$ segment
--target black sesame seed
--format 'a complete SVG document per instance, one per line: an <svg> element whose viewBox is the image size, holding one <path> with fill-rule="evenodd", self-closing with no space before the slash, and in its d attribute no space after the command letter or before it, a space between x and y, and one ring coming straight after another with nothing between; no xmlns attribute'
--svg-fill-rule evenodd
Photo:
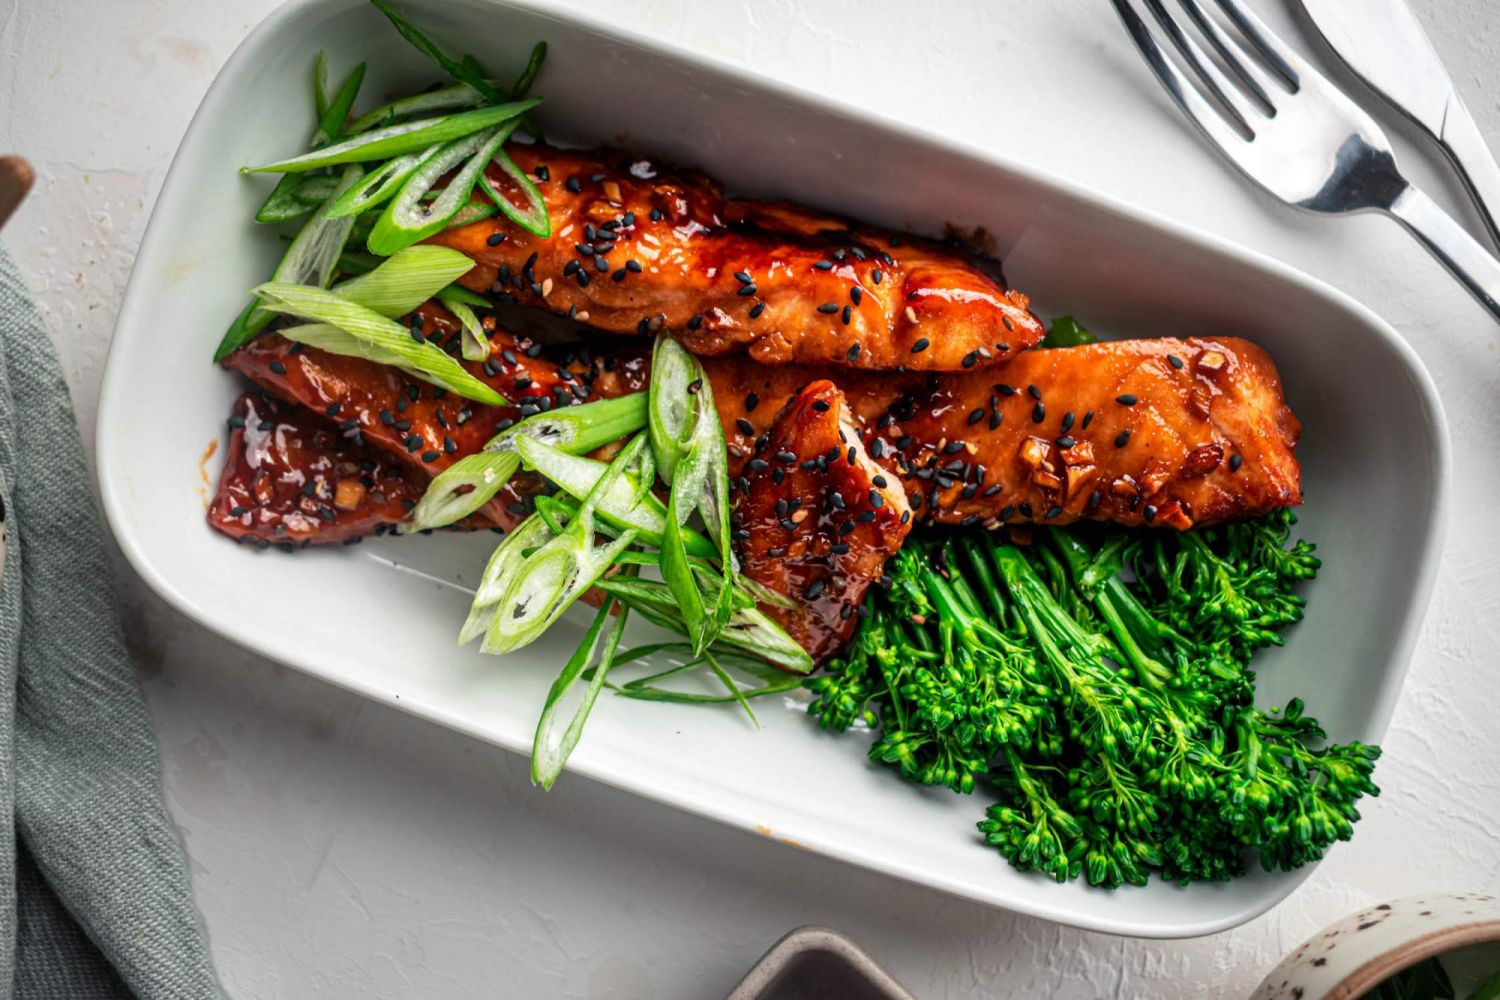
<svg viewBox="0 0 1500 1000"><path fill-rule="evenodd" d="M852 310L850 306L846 305L842 308L841 319L842 324L846 326L850 324L852 316Z"/></svg>
<svg viewBox="0 0 1500 1000"><path fill-rule="evenodd" d="M872 270L871 275L871 280L873 284L880 284L883 279L883 272L878 268Z"/></svg>
<svg viewBox="0 0 1500 1000"><path fill-rule="evenodd" d="M1231 472L1237 472L1241 466L1243 461L1241 454L1231 454L1228 464Z"/></svg>
<svg viewBox="0 0 1500 1000"><path fill-rule="evenodd" d="M1125 393L1116 397L1116 402L1122 405L1129 406L1133 406L1138 402L1138 398L1135 394L1129 393Z"/></svg>
<svg viewBox="0 0 1500 1000"><path fill-rule="evenodd" d="M1059 516L1063 513L1063 508L1055 505L1050 507L1044 514L1044 519L1053 519Z"/></svg>
<svg viewBox="0 0 1500 1000"><path fill-rule="evenodd" d="M492 247L500 245L507 239L507 235L503 232L494 232L486 238L487 245Z"/></svg>
<svg viewBox="0 0 1500 1000"><path fill-rule="evenodd" d="M1085 412L1085 414L1080 425L1082 429L1087 429L1092 421L1095 411L1091 409Z"/></svg>
<svg viewBox="0 0 1500 1000"><path fill-rule="evenodd" d="M825 259L817 262L813 265L816 270L828 271L832 269L834 265L833 262Z"/></svg>
<svg viewBox="0 0 1500 1000"><path fill-rule="evenodd" d="M691 330L696 330L700 328L702 324L703 318L702 313L692 315L688 321L687 326Z"/></svg>
<svg viewBox="0 0 1500 1000"><path fill-rule="evenodd" d="M857 306L861 304L862 294L861 287L855 286L850 289L849 295L853 305Z"/></svg>
<svg viewBox="0 0 1500 1000"><path fill-rule="evenodd" d="M914 354L924 352L930 345L929 338L922 337L915 341L910 352Z"/></svg>
<svg viewBox="0 0 1500 1000"><path fill-rule="evenodd" d="M755 429L753 424L748 420L744 418L738 418L735 423L740 432L746 435L752 435Z"/></svg>
<svg viewBox="0 0 1500 1000"><path fill-rule="evenodd" d="M454 454L457 450L457 446L450 436L445 435L443 439L443 451L448 454Z"/></svg>
<svg viewBox="0 0 1500 1000"><path fill-rule="evenodd" d="M984 419L985 411L983 407L977 408L970 412L967 418L967 423L971 425L975 424Z"/></svg>
<svg viewBox="0 0 1500 1000"><path fill-rule="evenodd" d="M979 515L971 514L964 517L960 523L960 526L966 528L972 527L980 521Z"/></svg>
<svg viewBox="0 0 1500 1000"><path fill-rule="evenodd" d="M1003 397L1009 397L1015 395L1017 391L1016 387L1003 383L994 385L995 390Z"/></svg>
<svg viewBox="0 0 1500 1000"><path fill-rule="evenodd" d="M764 459L755 458L748 461L748 468L753 472L758 473L762 472L768 467L768 463Z"/></svg>
<svg viewBox="0 0 1500 1000"><path fill-rule="evenodd" d="M882 494L878 490L870 489L868 496L868 500L871 507L878 509L883 507L885 502Z"/></svg>
<svg viewBox="0 0 1500 1000"><path fill-rule="evenodd" d="M745 284L738 289L737 294L742 297L747 297L755 295L757 292L757 287L753 284Z"/></svg>
<svg viewBox="0 0 1500 1000"><path fill-rule="evenodd" d="M959 440L955 440L947 443L942 450L944 454L956 454L965 449L965 445L963 441Z"/></svg>
<svg viewBox="0 0 1500 1000"><path fill-rule="evenodd" d="M1061 430L1065 432L1070 431L1073 426L1075 421L1075 417L1073 411L1069 411L1064 414L1061 423Z"/></svg>
<svg viewBox="0 0 1500 1000"><path fill-rule="evenodd" d="M1126 446L1130 439L1132 430L1128 428L1121 431L1114 440L1115 447L1122 448Z"/></svg>
<svg viewBox="0 0 1500 1000"><path fill-rule="evenodd" d="M1014 505L1008 505L1003 507L998 516L1001 521L1008 520L1015 514L1015 509Z"/></svg>
<svg viewBox="0 0 1500 1000"><path fill-rule="evenodd" d="M326 407L324 412L328 416L332 417L337 415L341 409L341 402L334 402Z"/></svg>
<svg viewBox="0 0 1500 1000"><path fill-rule="evenodd" d="M784 464L787 463L795 462L797 457L795 453L783 450L775 453L773 457L779 462Z"/></svg>
<svg viewBox="0 0 1500 1000"><path fill-rule="evenodd" d="M817 400L812 403L812 408L816 411L821 412L825 412L830 409L830 405L827 401L821 400Z"/></svg>
<svg viewBox="0 0 1500 1000"><path fill-rule="evenodd" d="M1031 416L1033 423L1041 423L1045 418L1045 408L1043 403L1037 402L1033 408Z"/></svg>
<svg viewBox="0 0 1500 1000"><path fill-rule="evenodd" d="M1155 505L1147 504L1142 511L1144 518L1147 523L1153 522L1157 513L1157 509Z"/></svg>
<svg viewBox="0 0 1500 1000"><path fill-rule="evenodd" d="M1184 366L1184 360L1173 354L1168 354L1167 359L1174 369L1181 370Z"/></svg>
<svg viewBox="0 0 1500 1000"><path fill-rule="evenodd" d="M757 319L762 315L766 307L764 302L755 304L749 311L748 316L752 319Z"/></svg>
<svg viewBox="0 0 1500 1000"><path fill-rule="evenodd" d="M1030 384L1027 388L1027 392L1034 400L1041 400L1042 396L1040 388L1034 384Z"/></svg>
<svg viewBox="0 0 1500 1000"><path fill-rule="evenodd" d="M277 375L284 375L288 372L286 367L280 360L274 360L270 363L269 367L272 372Z"/></svg>
<svg viewBox="0 0 1500 1000"><path fill-rule="evenodd" d="M441 453L436 450L426 450L421 456L423 462L428 463L434 462L441 457Z"/></svg>
<svg viewBox="0 0 1500 1000"><path fill-rule="evenodd" d="M1064 435L1055 439L1055 444L1061 449L1066 450L1072 448L1076 444L1075 439L1068 435Z"/></svg>
<svg viewBox="0 0 1500 1000"><path fill-rule="evenodd" d="M1031 505L1027 502L1023 502L1019 504L1017 509L1024 518L1030 519L1034 517L1034 513Z"/></svg>
<svg viewBox="0 0 1500 1000"><path fill-rule="evenodd" d="M752 279L748 273L743 271L739 271L734 273L733 277L739 282L744 285L748 285L753 283Z"/></svg>
<svg viewBox="0 0 1500 1000"><path fill-rule="evenodd" d="M849 349L846 353L846 359L850 362L856 361L860 355L861 349L860 343L856 342Z"/></svg>
<svg viewBox="0 0 1500 1000"><path fill-rule="evenodd" d="M817 308L818 312L825 314L833 314L839 312L841 307L837 302L827 302L820 304Z"/></svg>

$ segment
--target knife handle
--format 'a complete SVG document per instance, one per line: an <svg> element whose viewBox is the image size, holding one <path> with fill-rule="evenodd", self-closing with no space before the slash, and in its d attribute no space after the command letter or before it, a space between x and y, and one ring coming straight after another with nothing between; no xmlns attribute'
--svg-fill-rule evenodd
<svg viewBox="0 0 1500 1000"><path fill-rule="evenodd" d="M1500 178L1500 169L1470 114L1461 105L1452 109L1444 125L1440 142L1457 169L1479 211L1493 245L1500 249Z"/></svg>
<svg viewBox="0 0 1500 1000"><path fill-rule="evenodd" d="M1447 213L1417 187L1408 185L1393 201L1388 211L1410 231L1466 288L1491 314L1496 320L1500 320L1500 262Z"/></svg>

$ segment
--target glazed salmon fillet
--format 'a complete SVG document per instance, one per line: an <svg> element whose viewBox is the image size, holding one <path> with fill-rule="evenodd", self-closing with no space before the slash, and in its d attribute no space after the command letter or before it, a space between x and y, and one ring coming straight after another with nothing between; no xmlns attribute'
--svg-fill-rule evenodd
<svg viewBox="0 0 1500 1000"><path fill-rule="evenodd" d="M913 524L907 498L899 483L866 453L853 413L835 384L827 379L811 382L788 401L770 430L767 451L784 459L747 476L733 516L744 575L796 603L794 609L766 605L765 609L819 662L845 645L857 624L857 611L869 586L881 577L886 560L900 548Z"/></svg>
<svg viewBox="0 0 1500 1000"><path fill-rule="evenodd" d="M1302 502L1300 469L1294 453L1301 427L1285 401L1276 367L1263 349L1232 337L1104 342L1062 349L1029 351L993 370L952 375L877 375L834 370L758 366L735 358L706 361L737 478L762 471L778 462L768 430L784 402L814 380L830 378L842 391L862 430L862 444L903 486L916 517L941 523L998 525L1092 520L1176 528L1259 515Z"/></svg>
<svg viewBox="0 0 1500 1000"><path fill-rule="evenodd" d="M995 261L947 244L852 223L795 204L726 199L717 183L697 173L673 171L654 160L615 151L569 150L513 143L507 149L517 165L536 181L552 223L550 238L539 238L499 215L438 234L430 241L462 251L480 264L462 282L476 291L509 295L520 304L545 308L609 333L649 335L666 329L697 354L709 356L746 352L752 360L769 364L825 364L858 369L956 371L995 364L1041 341L1045 331L1023 295L1007 288ZM492 166L489 179L503 190L506 179Z"/></svg>

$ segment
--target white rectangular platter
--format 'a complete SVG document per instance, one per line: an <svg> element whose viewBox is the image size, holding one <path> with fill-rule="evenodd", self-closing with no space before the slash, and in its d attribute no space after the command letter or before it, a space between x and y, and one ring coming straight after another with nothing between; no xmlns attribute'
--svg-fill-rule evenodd
<svg viewBox="0 0 1500 1000"><path fill-rule="evenodd" d="M488 0L405 0L404 9L439 38L513 73L535 39L550 43L549 63L536 88L548 133L578 142L625 143L716 174L737 192L794 198L892 226L939 233L947 223L990 233L1013 284L1032 295L1043 317L1069 311L1108 336L1230 334L1258 340L1279 363L1291 403L1302 420L1307 499L1302 526L1326 560L1305 622L1258 662L1264 704L1301 694L1337 740L1381 738L1394 705L1437 568L1448 445L1436 393L1414 355L1387 325L1341 294L1265 258L956 144L792 91L775 82L568 15ZM219 459L200 464L243 383L208 360L224 328L282 252L273 236L250 221L268 182L240 177L237 167L298 149L312 129L308 80L316 51L326 49L335 75L366 59L368 100L429 83L438 75L362 0L292 0L254 31L223 69L188 131L154 211L117 325L100 406L98 462L107 515L123 550L145 580L182 611L233 640L331 682L513 750L527 751L543 695L578 634L567 627L506 660L454 647L471 585L494 540L490 534L388 540L289 555L238 547L208 528L203 515ZM603 698L563 781L585 776L857 864L989 904L1110 932L1163 937L1205 934L1243 922L1284 898L1306 874L1253 876L1225 885L1096 891L1014 872L977 837L985 799L917 789L865 760L866 739L822 734L795 699L761 706L759 730L735 709L701 709Z"/></svg>

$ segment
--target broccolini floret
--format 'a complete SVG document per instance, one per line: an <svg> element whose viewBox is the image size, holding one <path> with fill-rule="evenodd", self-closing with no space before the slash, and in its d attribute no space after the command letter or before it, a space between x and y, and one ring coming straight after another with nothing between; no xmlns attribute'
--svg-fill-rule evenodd
<svg viewBox="0 0 1500 1000"><path fill-rule="evenodd" d="M983 837L1017 868L1106 887L1145 883L1153 870L1172 881L1223 880L1242 874L1252 854L1267 869L1291 869L1319 858L1334 841L1350 838L1360 797L1379 793L1371 778L1380 749L1366 744L1324 745L1325 734L1296 698L1282 710L1257 709L1249 663L1256 649L1283 642L1280 630L1300 619L1305 603L1294 587L1316 574L1320 564L1308 542L1288 544L1295 517L1287 510L1259 520L1182 533L1107 534L1086 528L1038 530L1028 547L973 533L916 538L887 566L891 586L869 598L867 619L848 651L808 684L818 697L811 710L824 727L841 731L860 721L877 733L869 755L914 781L967 793L980 786L997 798L978 827Z"/></svg>

